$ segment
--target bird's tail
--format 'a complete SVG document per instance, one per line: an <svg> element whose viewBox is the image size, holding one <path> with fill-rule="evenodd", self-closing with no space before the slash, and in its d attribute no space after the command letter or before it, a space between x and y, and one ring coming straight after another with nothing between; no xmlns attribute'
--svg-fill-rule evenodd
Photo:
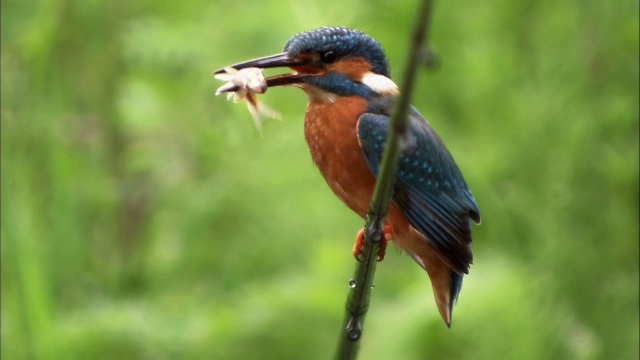
<svg viewBox="0 0 640 360"><path fill-rule="evenodd" d="M389 215L395 234L393 242L408 253L420 266L426 270L431 281L436 303L441 316L449 328L451 326L452 314L452 310L461 288L463 279L463 275L455 272L440 258L432 247L428 245L428 240L417 230L408 224L403 214L396 209L392 208Z"/></svg>
<svg viewBox="0 0 640 360"><path fill-rule="evenodd" d="M451 325L453 307L456 301L462 285L463 276L451 270L435 253L431 248L423 246L418 252L410 253L414 260L426 270L430 278L436 303L441 316L449 328Z"/></svg>

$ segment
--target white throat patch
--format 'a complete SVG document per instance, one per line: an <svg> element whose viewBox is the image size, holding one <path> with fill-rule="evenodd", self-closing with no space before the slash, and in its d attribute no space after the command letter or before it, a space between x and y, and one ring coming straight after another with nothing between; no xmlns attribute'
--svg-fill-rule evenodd
<svg viewBox="0 0 640 360"><path fill-rule="evenodd" d="M399 90L397 85L389 78L383 75L376 74L371 72L367 72L360 81L361 82L366 85L374 91L382 95L387 96L394 96L399 94Z"/></svg>
<svg viewBox="0 0 640 360"><path fill-rule="evenodd" d="M310 102L327 103L335 103L338 95L321 89L315 86L306 84L296 84L296 86L304 90L308 97Z"/></svg>

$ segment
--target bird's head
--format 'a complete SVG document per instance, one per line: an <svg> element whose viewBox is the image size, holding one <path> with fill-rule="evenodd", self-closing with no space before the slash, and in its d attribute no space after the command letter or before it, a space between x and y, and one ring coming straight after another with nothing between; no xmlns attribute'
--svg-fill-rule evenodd
<svg viewBox="0 0 640 360"><path fill-rule="evenodd" d="M398 94L398 87L390 78L390 71L387 58L380 44L369 36L359 31L342 27L324 27L297 34L288 40L282 53L248 61L230 66L238 70L252 67L261 68L289 67L296 72L271 77L266 79L268 87L292 85L297 86L305 90L311 99L319 101L330 100L336 96L360 96L368 99L374 95L393 96ZM215 73L221 73L226 70L219 70Z"/></svg>

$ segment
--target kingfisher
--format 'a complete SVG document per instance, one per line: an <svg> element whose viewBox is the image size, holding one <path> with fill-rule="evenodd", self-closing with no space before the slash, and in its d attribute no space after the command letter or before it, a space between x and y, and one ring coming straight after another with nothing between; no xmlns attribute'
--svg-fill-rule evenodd
<svg viewBox="0 0 640 360"><path fill-rule="evenodd" d="M400 94L398 87L391 79L389 62L381 45L371 37L360 31L343 27L325 27L296 34L287 41L281 53L229 66L234 69L289 67L293 72L266 78L266 87L293 86L303 89L309 100L304 123L304 133L312 159L333 192L353 211L363 218L367 215L388 134L392 109ZM381 245L377 260L382 260L387 239L391 241L411 256L427 273L430 279L439 313L449 328L451 324L452 310L461 289L463 276L468 273L473 257L471 249L472 237L471 222L480 223L480 210L459 168L441 139L429 123L415 108L411 107L408 114L407 132L403 141L391 202L385 225L385 243ZM364 244L364 228L357 235L354 253L358 258ZM215 74L226 72L222 69Z"/></svg>

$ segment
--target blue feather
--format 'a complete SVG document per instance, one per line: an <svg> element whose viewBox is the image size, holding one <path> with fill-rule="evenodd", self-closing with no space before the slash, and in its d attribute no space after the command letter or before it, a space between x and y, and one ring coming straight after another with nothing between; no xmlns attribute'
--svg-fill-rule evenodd
<svg viewBox="0 0 640 360"><path fill-rule="evenodd" d="M374 39L360 31L342 27L323 27L298 34L289 39L285 45L284 50L293 58L302 53L320 53L328 51L334 51L338 56L343 57L348 56L354 58L358 57L365 59L372 64L372 71L390 78L390 69L387 58L381 45Z"/></svg>
<svg viewBox="0 0 640 360"><path fill-rule="evenodd" d="M431 126L415 109L411 108L409 118L409 124L400 159L394 188L393 201L409 220L413 227L422 233L445 261L458 274L467 273L473 259L471 251L471 220L480 222L480 211L455 161ZM389 128L389 115L377 113L379 109L390 108L393 100L380 98L371 100L369 111L361 116L358 123L358 136L367 164L375 176L378 172Z"/></svg>

